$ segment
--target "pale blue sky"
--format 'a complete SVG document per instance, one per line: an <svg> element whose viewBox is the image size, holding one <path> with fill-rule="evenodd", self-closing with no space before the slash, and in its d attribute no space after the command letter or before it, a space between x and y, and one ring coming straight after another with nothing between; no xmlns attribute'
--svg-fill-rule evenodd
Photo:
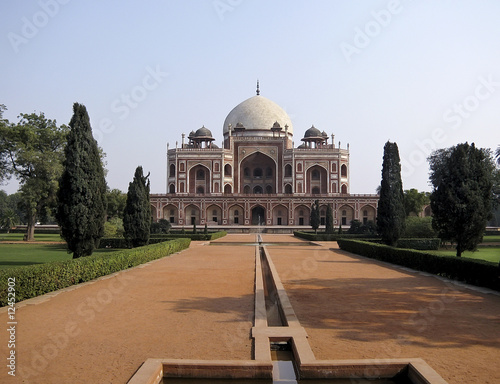
<svg viewBox="0 0 500 384"><path fill-rule="evenodd" d="M496 0L433 1L233 0L117 1L48 0L32 1L0 0L0 102L9 108L5 117L16 123L18 114L43 111L47 117L67 124L71 118L73 101L87 105L95 136L107 154L108 182L110 187L126 191L137 164L151 174L151 193L165 193L166 143L173 147L181 136L204 125L209 128L220 146L224 119L234 106L255 94L256 78L260 80L261 94L282 106L292 118L296 147L311 124L332 134L344 149L349 142L351 159L351 193L373 193L380 182L383 147L386 140L397 141L402 159L404 189L429 190L427 157L431 150L469 141L480 147L496 148L500 143L500 2ZM18 187L12 183L0 187L12 194Z"/></svg>

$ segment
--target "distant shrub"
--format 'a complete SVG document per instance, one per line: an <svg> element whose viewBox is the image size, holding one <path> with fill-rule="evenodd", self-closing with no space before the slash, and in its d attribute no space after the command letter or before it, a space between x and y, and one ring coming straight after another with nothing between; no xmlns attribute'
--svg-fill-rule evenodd
<svg viewBox="0 0 500 384"><path fill-rule="evenodd" d="M136 248L78 258L65 261L34 265L4 270L0 270L0 306L7 306L8 278L14 278L16 283L16 302L24 300L73 285L85 282L157 259L164 257L189 247L190 239L179 239L167 242Z"/></svg>
<svg viewBox="0 0 500 384"><path fill-rule="evenodd" d="M422 217L410 216L406 218L406 227L402 237L409 238L432 238L437 237L437 234L432 227L432 217Z"/></svg>
<svg viewBox="0 0 500 384"><path fill-rule="evenodd" d="M359 220L352 220L351 223L349 230L346 232L349 234L368 234L372 236L376 235L377 232L375 223L373 221L369 221L368 220L366 224L361 223Z"/></svg>
<svg viewBox="0 0 500 384"><path fill-rule="evenodd" d="M391 247L386 245L357 240L343 239L338 239L340 249L371 258L403 266L457 280L471 284L486 287L500 291L499 267L497 264L485 261L453 256L440 256L422 251Z"/></svg>
<svg viewBox="0 0 500 384"><path fill-rule="evenodd" d="M170 222L165 219L161 219L157 222L153 222L151 225L151 234L168 234L170 230L171 226Z"/></svg>
<svg viewBox="0 0 500 384"><path fill-rule="evenodd" d="M297 237L302 238L306 240L313 241L336 241L342 238L350 238L365 239L375 237L371 234L349 234L345 233L339 234L340 233L328 234L320 232L316 234L314 232L294 231L294 236Z"/></svg>

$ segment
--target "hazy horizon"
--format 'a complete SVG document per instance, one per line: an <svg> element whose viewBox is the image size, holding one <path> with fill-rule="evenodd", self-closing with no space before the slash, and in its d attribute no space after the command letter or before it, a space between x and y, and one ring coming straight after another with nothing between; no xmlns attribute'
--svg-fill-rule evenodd
<svg viewBox="0 0 500 384"><path fill-rule="evenodd" d="M138 164L151 174L151 193L166 193L166 146L181 142L181 135L205 126L210 129L220 147L222 140L222 125L228 113L240 102L255 95L256 81L260 81L261 94L284 108L293 121L295 148L310 125L335 136L335 143L350 147L350 189L353 194L373 194L380 183L383 151L385 141L397 142L402 161L404 189L429 191L427 158L433 150L468 141L479 147L495 149L500 143L500 52L498 48L500 1L355 1L263 1L223 0L122 2L116 1L39 0L22 2L6 1L0 3L0 49L4 56L0 64L0 102L9 108L3 116L16 124L20 113L42 112L59 124L69 124L74 101L86 105L96 139L106 154L108 187L126 191ZM17 191L17 183L13 181L0 186L9 194Z"/></svg>

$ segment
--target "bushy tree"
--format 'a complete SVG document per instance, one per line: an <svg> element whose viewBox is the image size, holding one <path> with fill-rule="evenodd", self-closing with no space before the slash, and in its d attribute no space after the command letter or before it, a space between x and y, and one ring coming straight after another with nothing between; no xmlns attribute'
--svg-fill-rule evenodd
<svg viewBox="0 0 500 384"><path fill-rule="evenodd" d="M361 222L358 220L352 220L351 223L350 227L348 231L349 234L376 234L376 227L373 221L367 221L366 224Z"/></svg>
<svg viewBox="0 0 500 384"><path fill-rule="evenodd" d="M143 246L148 244L151 230L152 219L149 195L150 189L149 174L144 176L142 166L138 166L135 171L133 180L129 185L123 220L124 225L125 237L133 247Z"/></svg>
<svg viewBox="0 0 500 384"><path fill-rule="evenodd" d="M420 192L416 189L412 188L412 189L404 191L404 204L406 216L410 216L411 212L418 216L422 211L424 206L430 202L429 198L430 194L426 192Z"/></svg>
<svg viewBox="0 0 500 384"><path fill-rule="evenodd" d="M118 189L113 189L106 192L107 206L107 219L109 220L116 217L123 218L124 211L127 197L127 194L122 192Z"/></svg>
<svg viewBox="0 0 500 384"><path fill-rule="evenodd" d="M401 169L399 153L397 144L388 141L384 147L384 151L382 171L382 176L377 215L377 229L382 238L383 242L389 245L395 245L397 241L401 236L404 230L406 214L405 213L403 187L401 177Z"/></svg>
<svg viewBox="0 0 500 384"><path fill-rule="evenodd" d="M410 216L406 218L405 231L402 237L411 238L432 238L437 237L437 233L432 226L432 217L420 217Z"/></svg>
<svg viewBox="0 0 500 384"><path fill-rule="evenodd" d="M317 234L317 229L319 228L320 222L320 218L319 201L315 200L311 207L310 222L312 228Z"/></svg>
<svg viewBox="0 0 500 384"><path fill-rule="evenodd" d="M459 258L464 250L474 250L481 241L487 222L491 216L492 208L492 194L494 163L490 150L476 148L474 144L463 143L449 148L435 151L429 158L431 172L430 177L433 187L430 199L431 207L433 214L433 226L443 241L451 241L456 243L456 254Z"/></svg>
<svg viewBox="0 0 500 384"><path fill-rule="evenodd" d="M329 234L333 234L334 232L333 217L333 213L332 208L330 204L327 205L326 218L325 233Z"/></svg>
<svg viewBox="0 0 500 384"><path fill-rule="evenodd" d="M59 182L58 201L58 207L56 217L61 228L61 236L66 240L69 252L73 254L73 258L91 255L104 234L104 226L106 211L106 184L104 176L104 170L97 142L93 137L89 117L85 106L74 102L73 109L73 115L69 124L70 128L65 151L64 170Z"/></svg>
<svg viewBox="0 0 500 384"><path fill-rule="evenodd" d="M171 226L170 222L165 219L161 219L157 222L153 222L151 225L151 233L154 234L168 234L170 230Z"/></svg>
<svg viewBox="0 0 500 384"><path fill-rule="evenodd" d="M55 207L56 201L57 182L62 172L62 164L68 129L65 125L58 127L55 120L46 119L43 113L21 114L19 124L10 124L1 118L2 112L5 108L0 105L0 177L8 179L13 176L19 180L21 200L19 206L25 214L27 226L26 241L34 240L34 231L36 222L41 219L50 216L50 211Z"/></svg>

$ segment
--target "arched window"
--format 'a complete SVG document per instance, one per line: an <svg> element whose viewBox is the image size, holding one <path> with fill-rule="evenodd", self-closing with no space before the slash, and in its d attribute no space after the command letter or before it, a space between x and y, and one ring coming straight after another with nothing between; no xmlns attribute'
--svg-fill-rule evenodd
<svg viewBox="0 0 500 384"><path fill-rule="evenodd" d="M249 185L245 185L243 191L244 194L250 194L250 187Z"/></svg>
<svg viewBox="0 0 500 384"><path fill-rule="evenodd" d="M302 193L302 183L298 183L298 193Z"/></svg>
<svg viewBox="0 0 500 384"><path fill-rule="evenodd" d="M224 175L227 176L231 176L232 174L232 170L231 165L227 164L224 167Z"/></svg>
<svg viewBox="0 0 500 384"><path fill-rule="evenodd" d="M214 191L215 193L219 193L219 184L217 181L214 185Z"/></svg>
<svg viewBox="0 0 500 384"><path fill-rule="evenodd" d="M313 180L320 180L320 174L318 170L316 169L314 169L311 174L312 181Z"/></svg>
<svg viewBox="0 0 500 384"><path fill-rule="evenodd" d="M344 183L341 188L341 193L343 194L347 194L347 187Z"/></svg>
<svg viewBox="0 0 500 384"><path fill-rule="evenodd" d="M261 186L258 185L254 187L253 193L256 194L262 194L263 192L263 190Z"/></svg>
<svg viewBox="0 0 500 384"><path fill-rule="evenodd" d="M344 163L341 167L341 176L343 177L347 177L347 167Z"/></svg>
<svg viewBox="0 0 500 384"><path fill-rule="evenodd" d="M285 187L285 194L292 194L292 186L290 184L286 184Z"/></svg>
<svg viewBox="0 0 500 384"><path fill-rule="evenodd" d="M363 211L363 216L366 216L364 217L368 216L368 211L366 210Z"/></svg>
<svg viewBox="0 0 500 384"><path fill-rule="evenodd" d="M184 182L181 182L180 185L180 193L184 193Z"/></svg>
<svg viewBox="0 0 500 384"><path fill-rule="evenodd" d="M288 163L285 167L285 177L291 177L292 175L292 166L289 164Z"/></svg>
<svg viewBox="0 0 500 384"><path fill-rule="evenodd" d="M247 167L245 167L244 170L244 175L245 177L249 177L250 175L250 169Z"/></svg>
<svg viewBox="0 0 500 384"><path fill-rule="evenodd" d="M253 176L256 178L261 178L263 174L263 172L261 168L255 168L253 171Z"/></svg>
<svg viewBox="0 0 500 384"><path fill-rule="evenodd" d="M271 167L267 167L266 170L266 177L272 177L273 175L273 171Z"/></svg>
<svg viewBox="0 0 500 384"><path fill-rule="evenodd" d="M196 173L196 179L199 180L205 180L205 171L202 169L198 169Z"/></svg>
<svg viewBox="0 0 500 384"><path fill-rule="evenodd" d="M197 187L196 192L198 194L204 194L204 188L202 186L198 186L200 187Z"/></svg>
<svg viewBox="0 0 500 384"><path fill-rule="evenodd" d="M302 165L303 164L299 163L297 165L297 172L302 172Z"/></svg>
<svg viewBox="0 0 500 384"><path fill-rule="evenodd" d="M273 189L271 185L267 185L266 188L266 194L271 194L273 193Z"/></svg>
<svg viewBox="0 0 500 384"><path fill-rule="evenodd" d="M174 184L170 184L169 187L169 193L173 194L174 192L175 194L175 186Z"/></svg>
<svg viewBox="0 0 500 384"><path fill-rule="evenodd" d="M224 187L224 193L227 194L231 194L232 192L232 188L230 184L226 184Z"/></svg>
<svg viewBox="0 0 500 384"><path fill-rule="evenodd" d="M176 165L172 164L170 166L169 176L172 177L176 176L175 175L175 166Z"/></svg>
<svg viewBox="0 0 500 384"><path fill-rule="evenodd" d="M179 165L180 169L181 170L179 171L184 172L185 168L184 163L180 163L180 167Z"/></svg>
<svg viewBox="0 0 500 384"><path fill-rule="evenodd" d="M215 162L214 166L214 170L215 172L219 172L219 163L217 162Z"/></svg>
<svg viewBox="0 0 500 384"><path fill-rule="evenodd" d="M334 162L332 164L332 172L335 173L337 172L337 164L338 163Z"/></svg>
<svg viewBox="0 0 500 384"><path fill-rule="evenodd" d="M346 216L347 214L346 210L342 210L342 216Z"/></svg>

